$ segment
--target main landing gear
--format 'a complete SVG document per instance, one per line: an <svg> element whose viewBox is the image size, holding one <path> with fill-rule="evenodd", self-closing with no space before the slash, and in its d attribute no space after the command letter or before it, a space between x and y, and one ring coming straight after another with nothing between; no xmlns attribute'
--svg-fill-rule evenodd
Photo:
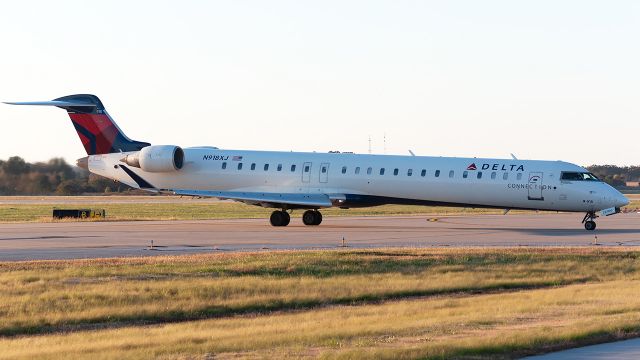
<svg viewBox="0 0 640 360"><path fill-rule="evenodd" d="M290 214L283 210L276 210L271 214L270 218L270 222L272 226L278 227L283 226L287 226L290 222ZM303 213L302 219L304 224L310 226L314 226L319 225L322 221L322 216L320 212L316 210L308 210Z"/></svg>
<svg viewBox="0 0 640 360"><path fill-rule="evenodd" d="M322 216L320 212L316 210L308 210L304 212L302 219L304 224L309 226L315 226L319 225L322 221Z"/></svg>
<svg viewBox="0 0 640 360"><path fill-rule="evenodd" d="M591 231L595 230L596 228L596 222L594 221L598 216L594 213L596 212L591 211L586 214L582 221L586 230Z"/></svg>
<svg viewBox="0 0 640 360"><path fill-rule="evenodd" d="M287 226L290 222L290 216L286 211L282 210L278 210L273 212L270 217L270 222L272 226Z"/></svg>

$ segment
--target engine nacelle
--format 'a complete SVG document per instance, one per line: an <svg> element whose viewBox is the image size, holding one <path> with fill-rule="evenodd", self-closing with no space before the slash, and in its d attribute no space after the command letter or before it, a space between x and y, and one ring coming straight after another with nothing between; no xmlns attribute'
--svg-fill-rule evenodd
<svg viewBox="0 0 640 360"><path fill-rule="evenodd" d="M145 171L150 172L171 172L180 170L184 164L184 152L179 146L169 145L155 145L142 148L141 150L135 153L129 154L120 161L122 161L131 166L140 168Z"/></svg>

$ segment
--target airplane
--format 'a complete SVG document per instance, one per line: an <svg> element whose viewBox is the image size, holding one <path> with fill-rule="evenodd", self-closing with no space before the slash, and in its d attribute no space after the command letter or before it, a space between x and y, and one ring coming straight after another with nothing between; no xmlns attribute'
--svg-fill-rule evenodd
<svg viewBox="0 0 640 360"><path fill-rule="evenodd" d="M333 207L346 208L368 207L386 204L401 204L479 208L511 209L585 212L583 222L585 230L595 230L597 217L617 214L629 202L627 198L583 167L563 161L519 160L514 156L510 159L468 158L331 153L231 150L208 146L183 148L176 145L158 145L132 140L125 135L108 113L98 97L89 93L61 97L50 101L22 102L5 102L14 105L54 106L66 110L88 155L78 160L77 165L95 174L150 192L227 199L274 209L269 219L272 226L288 226L292 210L304 210L302 221L305 225L316 226L322 222L321 209Z"/></svg>

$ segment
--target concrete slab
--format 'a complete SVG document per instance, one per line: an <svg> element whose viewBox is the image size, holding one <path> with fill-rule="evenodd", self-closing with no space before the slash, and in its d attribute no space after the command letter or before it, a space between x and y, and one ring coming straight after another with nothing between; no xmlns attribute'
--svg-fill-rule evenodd
<svg viewBox="0 0 640 360"><path fill-rule="evenodd" d="M600 360L604 359L611 360L636 360L640 359L640 339L633 339L629 340L589 346L537 356L523 358L529 360L568 360L572 359L589 360Z"/></svg>

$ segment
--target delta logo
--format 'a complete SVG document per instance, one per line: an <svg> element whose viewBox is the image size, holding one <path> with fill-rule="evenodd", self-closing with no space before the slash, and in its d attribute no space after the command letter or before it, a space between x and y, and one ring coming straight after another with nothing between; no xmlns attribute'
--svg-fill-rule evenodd
<svg viewBox="0 0 640 360"><path fill-rule="evenodd" d="M506 171L524 171L524 165L520 164L500 164L496 163L492 164L485 163L481 165L481 170ZM471 163L465 170L477 170L478 168L475 163Z"/></svg>

